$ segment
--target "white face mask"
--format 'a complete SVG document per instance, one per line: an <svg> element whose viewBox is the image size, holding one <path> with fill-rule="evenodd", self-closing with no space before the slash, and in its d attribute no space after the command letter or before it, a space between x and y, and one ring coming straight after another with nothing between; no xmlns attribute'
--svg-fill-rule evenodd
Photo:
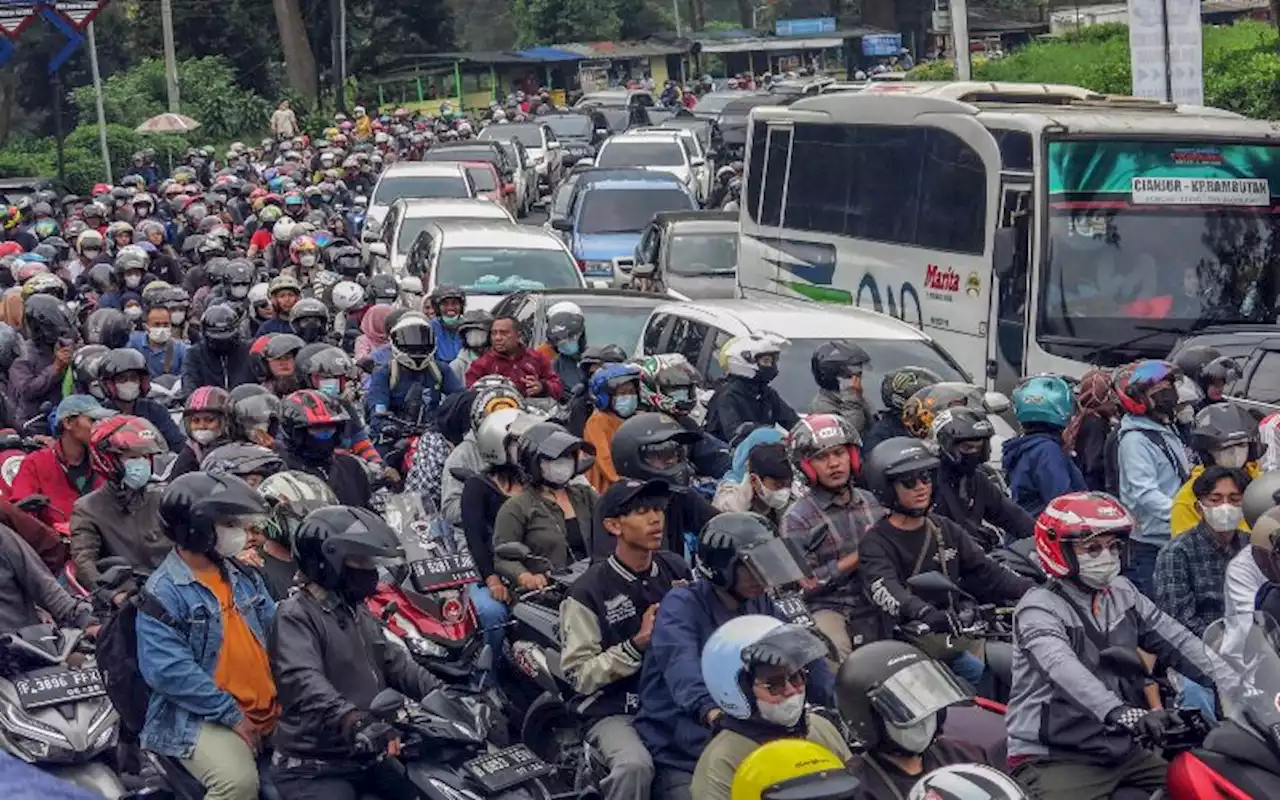
<svg viewBox="0 0 1280 800"><path fill-rule="evenodd" d="M185 312L179 311L175 311L171 313L171 321L173 325L182 325L185 321L186 316Z"/></svg>
<svg viewBox="0 0 1280 800"><path fill-rule="evenodd" d="M215 552L224 557L230 557L242 551L247 540L247 531L241 526L215 525L216 535Z"/></svg>
<svg viewBox="0 0 1280 800"><path fill-rule="evenodd" d="M299 261L301 266L308 267L314 266L316 262L316 256L308 254L299 256Z"/></svg>
<svg viewBox="0 0 1280 800"><path fill-rule="evenodd" d="M468 331L465 336L466 344L468 348L475 350L482 348L488 342L488 335L483 331Z"/></svg>
<svg viewBox="0 0 1280 800"><path fill-rule="evenodd" d="M766 721L787 728L793 727L799 722L804 710L806 695L802 693L797 693L776 704L763 702L757 703L761 717Z"/></svg>
<svg viewBox="0 0 1280 800"><path fill-rule="evenodd" d="M218 431L211 429L199 429L191 432L191 436L199 445L207 445L214 441L218 435Z"/></svg>
<svg viewBox="0 0 1280 800"><path fill-rule="evenodd" d="M1220 466L1232 468L1239 468L1244 467L1247 462L1249 449L1247 444L1242 445L1235 445L1215 451L1213 455L1215 463Z"/></svg>
<svg viewBox="0 0 1280 800"><path fill-rule="evenodd" d="M1180 406L1175 413L1175 418L1177 422L1184 425L1188 425L1194 422L1195 412L1192 406Z"/></svg>
<svg viewBox="0 0 1280 800"><path fill-rule="evenodd" d="M932 714L914 725L906 728L898 728L888 724L884 726L887 737L900 748L912 754L922 754L934 740L937 732L937 714Z"/></svg>
<svg viewBox="0 0 1280 800"><path fill-rule="evenodd" d="M541 468L542 476L545 482L553 486L560 487L567 485L576 473L576 460L572 457L562 457L552 460L544 461Z"/></svg>
<svg viewBox="0 0 1280 800"><path fill-rule="evenodd" d="M127 274L125 277L125 284L127 288L135 289L141 284L142 276L136 273L134 274Z"/></svg>
<svg viewBox="0 0 1280 800"><path fill-rule="evenodd" d="M120 382L116 383L116 396L121 400L128 402L134 401L139 397L141 388L139 383L131 381L129 382Z"/></svg>
<svg viewBox="0 0 1280 800"><path fill-rule="evenodd" d="M233 298L240 299L247 297L250 287L243 284L235 284L230 286L230 294Z"/></svg>
<svg viewBox="0 0 1280 800"><path fill-rule="evenodd" d="M167 326L157 326L148 329L148 337L151 342L155 344L165 344L171 339L172 329Z"/></svg>
<svg viewBox="0 0 1280 800"><path fill-rule="evenodd" d="M1235 531L1243 519L1242 506L1225 503L1217 506L1201 506L1205 521L1211 530L1222 533Z"/></svg>
<svg viewBox="0 0 1280 800"><path fill-rule="evenodd" d="M790 487L786 487L776 490L768 490L758 478L754 480L756 494L762 501L772 509L779 510L786 508L790 501L791 497L791 492Z"/></svg>
<svg viewBox="0 0 1280 800"><path fill-rule="evenodd" d="M1121 572L1121 563L1119 557L1109 550L1105 550L1095 558L1091 558L1087 555L1078 555L1079 569L1079 580L1085 585L1098 591L1107 588Z"/></svg>
<svg viewBox="0 0 1280 800"><path fill-rule="evenodd" d="M124 312L125 316L131 321L136 321L142 317L142 310L140 306L133 305L125 307Z"/></svg>

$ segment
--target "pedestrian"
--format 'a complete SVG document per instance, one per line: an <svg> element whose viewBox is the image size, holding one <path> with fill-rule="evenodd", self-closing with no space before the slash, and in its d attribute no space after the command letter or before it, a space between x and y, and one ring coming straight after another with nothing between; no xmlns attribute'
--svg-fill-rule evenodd
<svg viewBox="0 0 1280 800"><path fill-rule="evenodd" d="M279 103L276 111L270 117L270 127L277 140L291 139L300 134L300 126L288 100L284 100Z"/></svg>

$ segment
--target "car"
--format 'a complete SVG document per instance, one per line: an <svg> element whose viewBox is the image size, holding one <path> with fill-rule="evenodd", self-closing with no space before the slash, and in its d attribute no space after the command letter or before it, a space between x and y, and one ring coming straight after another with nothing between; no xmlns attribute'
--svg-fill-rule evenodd
<svg viewBox="0 0 1280 800"><path fill-rule="evenodd" d="M494 164L505 181L513 182L517 166L504 147L498 142L472 139L463 141L437 142L422 155L423 160L429 162L456 161L489 161Z"/></svg>
<svg viewBox="0 0 1280 800"><path fill-rule="evenodd" d="M519 200L518 217L525 217L539 201L539 189L536 169L527 150L519 140L511 139L500 143L514 167L513 178Z"/></svg>
<svg viewBox="0 0 1280 800"><path fill-rule="evenodd" d="M700 203L705 203L710 193L712 173L709 155L696 135L692 130L681 128L654 127L633 131L636 136L666 137L675 134L686 152L693 174L695 194Z"/></svg>
<svg viewBox="0 0 1280 800"><path fill-rule="evenodd" d="M776 80L769 85L768 90L771 94L793 97L797 99L804 97L815 96L821 93L827 85L834 84L836 79L826 76Z"/></svg>
<svg viewBox="0 0 1280 800"><path fill-rule="evenodd" d="M502 182L496 168L490 161L469 161L463 163L475 187L478 196L487 198L494 203L504 206L514 216L518 210L517 190L515 184Z"/></svg>
<svg viewBox="0 0 1280 800"><path fill-rule="evenodd" d="M711 151L713 147L713 142L717 135L715 123L711 120L692 116L676 116L656 126L660 129L685 130L691 131L696 136L704 151L711 157Z"/></svg>
<svg viewBox="0 0 1280 800"><path fill-rule="evenodd" d="M393 203L385 218L379 239L367 245L373 272L387 272L398 277L403 276L408 253L418 234L432 221L451 219L492 219L515 222L506 208L487 199L446 199L408 200L402 199Z"/></svg>
<svg viewBox="0 0 1280 800"><path fill-rule="evenodd" d="M586 160L593 160L601 143L607 138L610 132L608 122L598 110L588 108L583 110L553 113L542 116L537 119L553 131L563 144L562 153L563 164L566 170L579 161Z"/></svg>
<svg viewBox="0 0 1280 800"><path fill-rule="evenodd" d="M574 108L599 107L653 107L655 103L652 93L646 90L620 88L584 93L574 105Z"/></svg>
<svg viewBox="0 0 1280 800"><path fill-rule="evenodd" d="M466 170L458 163L397 162L386 167L381 173L370 197L365 223L361 233L362 242L367 244L379 238L381 224L392 204L399 199L449 198L462 199L474 198L476 193Z"/></svg>
<svg viewBox="0 0 1280 800"><path fill-rule="evenodd" d="M548 219L546 224L548 228L555 229L555 220L568 219L574 206L574 202L582 189L598 181L626 179L667 181L676 186L682 186L677 178L669 173L647 170L641 167L609 168L586 167L573 170L553 193L548 206Z"/></svg>
<svg viewBox="0 0 1280 800"><path fill-rule="evenodd" d="M585 322L587 344L616 344L628 352L639 339L642 329L654 308L672 299L667 295L616 289L590 289L586 290L568 290L515 292L501 299L492 311L496 315L508 315L515 318L523 333L523 340L532 347L546 341L546 311L551 305L563 301L572 301L582 310Z"/></svg>
<svg viewBox="0 0 1280 800"><path fill-rule="evenodd" d="M737 212L707 211L665 212L657 214L642 234L635 251L633 272L639 267L652 266L652 272L660 277L667 288L694 299L731 298L736 296L736 269L739 224Z"/></svg>
<svg viewBox="0 0 1280 800"><path fill-rule="evenodd" d="M515 139L523 143L534 164L540 184L549 190L559 183L563 176L562 145L551 128L540 122L535 122L496 124L486 126L479 134L479 140L505 141Z"/></svg>
<svg viewBox="0 0 1280 800"><path fill-rule="evenodd" d="M587 284L572 255L562 241L540 228L499 220L444 220L429 222L415 239L406 262L406 273L420 278L427 294L440 284L460 285L467 293L469 308L491 310L504 295L516 290L586 288Z"/></svg>
<svg viewBox="0 0 1280 800"><path fill-rule="evenodd" d="M692 111L695 116L700 118L718 121L721 114L726 106L732 101L755 95L760 93L754 91L734 89L708 92L699 98Z"/></svg>
<svg viewBox="0 0 1280 800"><path fill-rule="evenodd" d="M641 232L657 212L665 211L697 210L697 202L691 190L683 184L674 184L668 180L645 179L602 180L584 188L578 195L568 217L554 220L553 228L566 233L570 248L586 277L614 280L617 274L617 259L632 260ZM675 141L669 145L684 153Z"/></svg>
<svg viewBox="0 0 1280 800"><path fill-rule="evenodd" d="M651 126L652 121L648 114L647 108L643 106L603 106L592 108L605 123L609 135L616 135L624 133L631 129Z"/></svg>
<svg viewBox="0 0 1280 800"><path fill-rule="evenodd" d="M1225 324L1206 327L1178 341L1168 357L1171 362L1183 351L1192 347L1210 347L1236 362L1241 372L1241 377L1225 388L1225 394L1248 409L1260 418L1280 409L1280 332L1274 324Z"/></svg>
<svg viewBox="0 0 1280 800"><path fill-rule="evenodd" d="M14 177L0 179L0 197L6 205L14 205L24 197L28 197L40 191L52 191L60 198L70 193L65 186L55 178L41 177Z"/></svg>
<svg viewBox="0 0 1280 800"><path fill-rule="evenodd" d="M699 169L706 167L705 159L690 155L686 139L680 132L638 131L611 137L602 146L595 162L596 167L644 167L651 170L667 172L677 177L699 201L705 196L700 186Z"/></svg>

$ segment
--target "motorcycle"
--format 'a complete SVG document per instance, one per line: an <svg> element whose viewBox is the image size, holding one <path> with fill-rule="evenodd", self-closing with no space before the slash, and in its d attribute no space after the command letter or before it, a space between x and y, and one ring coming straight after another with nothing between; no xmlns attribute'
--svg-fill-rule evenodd
<svg viewBox="0 0 1280 800"><path fill-rule="evenodd" d="M994 548L988 553L991 558L1005 568L1022 577L1041 583L1046 580L1046 575L1035 552L1035 543L1034 538L1027 538L1014 540L1006 545Z"/></svg>
<svg viewBox="0 0 1280 800"><path fill-rule="evenodd" d="M126 788L114 771L103 762L103 754L113 752L118 739L119 717L106 696L105 685L92 656L92 650L82 631L35 624L0 637L0 651L8 665L7 675L0 678L0 745L6 752L57 777L112 799L124 796Z"/></svg>
<svg viewBox="0 0 1280 800"><path fill-rule="evenodd" d="M41 444L33 438L24 436L11 429L1 429L0 434L0 499L9 500L12 496L12 485L26 455L42 448Z"/></svg>

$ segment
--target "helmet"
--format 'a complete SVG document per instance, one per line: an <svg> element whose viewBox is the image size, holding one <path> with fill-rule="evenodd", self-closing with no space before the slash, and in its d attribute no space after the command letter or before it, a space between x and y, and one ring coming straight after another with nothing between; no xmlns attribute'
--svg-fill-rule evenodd
<svg viewBox="0 0 1280 800"><path fill-rule="evenodd" d="M265 387L258 384L244 384L233 389L230 394L233 437L240 440L249 440L252 433L258 432L274 439L278 431L280 416L280 399Z"/></svg>
<svg viewBox="0 0 1280 800"><path fill-rule="evenodd" d="M331 591L341 588L345 559L350 556L368 557L381 560L380 567L404 561L404 550L395 531L380 516L364 508L336 505L311 511L298 526L293 537L293 551L299 570L306 578Z"/></svg>
<svg viewBox="0 0 1280 800"><path fill-rule="evenodd" d="M731 619L716 629L703 647L700 659L703 679L708 691L718 707L727 715L736 719L746 720L758 715L758 709L751 690L753 667L758 664L786 667L790 673L798 672L811 663L828 655L828 649L821 639L800 625L786 624L771 616L748 614Z"/></svg>
<svg viewBox="0 0 1280 800"><path fill-rule="evenodd" d="M912 396L922 388L942 381L941 376L928 368L913 366L905 366L887 373L881 383L881 397L886 409L901 411Z"/></svg>
<svg viewBox="0 0 1280 800"><path fill-rule="evenodd" d="M625 420L614 433L611 443L611 453L615 468L620 476L640 480L661 479L673 485L687 486L691 476L687 449L698 441L699 433L687 429L671 416L655 412L640 412Z"/></svg>
<svg viewBox="0 0 1280 800"><path fill-rule="evenodd" d="M996 768L980 763L960 763L941 767L927 774L915 784L907 800L1025 800L1028 796L1017 782Z"/></svg>
<svg viewBox="0 0 1280 800"><path fill-rule="evenodd" d="M1223 356L1210 361L1202 367L1198 377L1192 378L1208 398L1215 401L1222 398L1223 391L1241 377L1242 373L1237 363L1230 358Z"/></svg>
<svg viewBox="0 0 1280 800"><path fill-rule="evenodd" d="M104 248L105 244L102 235L97 231L92 229L88 229L79 234L75 243L76 249L79 254L84 255L85 251L91 249L101 252Z"/></svg>
<svg viewBox="0 0 1280 800"><path fill-rule="evenodd" d="M764 516L750 512L725 512L715 516L705 524L699 534L695 561L698 572L715 586L730 591L734 590L737 566L746 567L763 589L778 588L808 577L803 558L792 541L778 536Z"/></svg>
<svg viewBox="0 0 1280 800"><path fill-rule="evenodd" d="M201 318L201 334L203 339L211 344L224 345L229 347L239 343L241 336L240 318L235 309L223 303L217 303L208 307L204 312Z"/></svg>
<svg viewBox="0 0 1280 800"><path fill-rule="evenodd" d="M1115 383L1116 394L1122 407L1126 412L1137 415L1146 415L1150 410L1147 404L1147 393L1153 386L1164 381L1176 382L1180 374L1178 368L1169 362L1160 360L1144 360L1121 368L1117 373Z"/></svg>
<svg viewBox="0 0 1280 800"><path fill-rule="evenodd" d="M477 330L483 330L487 336L489 329L492 325L493 317L489 311L481 309L472 309L464 312L462 318L457 327L458 335L465 336L468 331Z"/></svg>
<svg viewBox="0 0 1280 800"><path fill-rule="evenodd" d="M900 506L894 484L896 479L916 473L936 471L940 464L935 447L932 443L909 437L891 437L876 445L868 455L862 473L868 488L888 507L896 509Z"/></svg>
<svg viewBox="0 0 1280 800"><path fill-rule="evenodd" d="M500 375L492 374L478 379L471 387L474 397L470 412L471 430L478 431L483 420L490 414L502 409L511 409L524 410L524 397L510 380Z"/></svg>
<svg viewBox="0 0 1280 800"><path fill-rule="evenodd" d="M749 378L754 378L758 372L757 359L767 356L778 356L783 346L789 344L788 340L769 334L752 334L731 338L720 348L718 359L721 368L726 374Z"/></svg>
<svg viewBox="0 0 1280 800"><path fill-rule="evenodd" d="M980 465L988 461L990 457L990 441L994 434L994 429L986 412L963 407L944 409L934 415L931 437L936 443L942 457L953 466L960 467L962 472L971 473ZM966 451L965 444L976 445L976 449Z"/></svg>
<svg viewBox="0 0 1280 800"><path fill-rule="evenodd" d="M839 756L817 743L806 739L785 738L775 740L758 747L736 767L729 800L778 800L795 797L811 800L849 800L858 796L862 789L860 781L847 770Z"/></svg>
<svg viewBox="0 0 1280 800"><path fill-rule="evenodd" d="M822 389L830 391L838 391L840 380L862 375L863 366L870 362L870 356L859 346L853 342L833 341L824 343L818 346L811 357L811 371L817 385Z"/></svg>
<svg viewBox="0 0 1280 800"><path fill-rule="evenodd" d="M944 409L958 407L966 407L985 412L985 407L982 390L971 384L956 382L943 382L929 385L920 389L908 399L902 408L902 420L905 428L913 436L924 439L930 437L932 433L935 415Z"/></svg>
<svg viewBox="0 0 1280 800"><path fill-rule="evenodd" d="M59 340L70 338L74 329L74 323L65 304L50 295L36 294L25 299L23 305L23 327L26 338L46 346L54 346Z"/></svg>
<svg viewBox="0 0 1280 800"><path fill-rule="evenodd" d="M447 299L458 299L462 305L461 313L466 311L466 295L464 290L457 285L447 284L439 284L429 293L429 301L436 316L443 318L443 313L440 305Z"/></svg>
<svg viewBox="0 0 1280 800"><path fill-rule="evenodd" d="M283 438L290 447L296 449L306 447L312 426L341 426L349 420L349 416L340 403L320 391L305 389L293 393L284 398L280 407L280 427Z"/></svg>
<svg viewBox="0 0 1280 800"><path fill-rule="evenodd" d="M1065 429L1074 412L1074 399L1070 385L1061 377L1054 375L1032 376L1022 381L1013 391L1012 404L1016 420L1021 424L1036 423Z"/></svg>
<svg viewBox="0 0 1280 800"><path fill-rule="evenodd" d="M65 299L66 291L66 285L61 278L51 273L39 273L26 280L22 286L22 294L24 298L37 294L48 294L60 300Z"/></svg>
<svg viewBox="0 0 1280 800"><path fill-rule="evenodd" d="M105 345L109 348L123 348L128 346L129 337L133 327L129 320L119 309L111 308L100 308L91 313L84 323L84 338L87 343Z"/></svg>
<svg viewBox="0 0 1280 800"><path fill-rule="evenodd" d="M264 306L270 302L270 295L268 283L259 282L252 285L247 292L247 300L250 306L256 310L259 306Z"/></svg>
<svg viewBox="0 0 1280 800"><path fill-rule="evenodd" d="M689 414L697 404L697 389L702 379L683 354L671 353L644 357L638 363L641 373L641 400L645 407L651 410L681 416ZM579 364L593 363L597 353L591 352L597 348L586 348ZM587 357L589 352L593 358L590 362Z"/></svg>
<svg viewBox="0 0 1280 800"><path fill-rule="evenodd" d="M522 435L532 427L543 420L539 417L514 408L503 408L488 415L480 423L475 433L477 449L481 457L489 467L504 466L516 466L517 460L514 445Z"/></svg>
<svg viewBox="0 0 1280 800"><path fill-rule="evenodd" d="M273 450L254 444L234 442L216 447L206 455L201 462L201 470L212 475L229 474L248 480L251 475L264 479L284 469L284 462Z"/></svg>
<svg viewBox="0 0 1280 800"><path fill-rule="evenodd" d="M1218 402L1206 406L1197 413L1191 432L1192 445L1204 465L1217 463L1213 456L1214 451L1237 446L1245 446L1250 450L1245 460L1251 460L1256 457L1258 438L1258 425L1246 411L1229 402Z"/></svg>
<svg viewBox="0 0 1280 800"><path fill-rule="evenodd" d="M516 447L517 465L525 479L536 486L547 482L543 472L543 461L557 459L568 456L574 457L576 464L575 474L581 474L594 463L595 446L570 433L558 424L550 422L540 422L532 426L519 437Z"/></svg>
<svg viewBox="0 0 1280 800"><path fill-rule="evenodd" d="M167 444L154 425L144 418L125 415L116 415L96 422L92 429L90 441L90 461L94 469L114 483L119 483L124 469L123 461L128 458L151 457L168 451Z"/></svg>
<svg viewBox="0 0 1280 800"><path fill-rule="evenodd" d="M146 251L136 245L128 245L119 249L113 264L116 274L122 277L129 271L145 271L149 263L149 257Z"/></svg>
<svg viewBox="0 0 1280 800"><path fill-rule="evenodd" d="M1252 528L1258 519L1280 504L1280 471L1273 470L1264 473L1257 478L1252 480L1244 492L1242 506L1245 520Z"/></svg>
<svg viewBox="0 0 1280 800"><path fill-rule="evenodd" d="M1222 353L1217 349L1206 346L1193 346L1181 350L1173 360L1173 364L1182 373L1204 388L1205 384L1202 373L1208 365L1223 358ZM1227 360L1234 367L1234 362Z"/></svg>
<svg viewBox="0 0 1280 800"><path fill-rule="evenodd" d="M294 232L295 224L291 219L282 216L272 227L272 237L277 245L284 245L289 244ZM291 246L290 251L291 259L293 255L293 249Z"/></svg>
<svg viewBox="0 0 1280 800"><path fill-rule="evenodd" d="M606 410L610 409L615 395L620 388L629 384L634 385L638 391L641 378L641 372L638 366L628 364L613 364L599 368L590 379L590 391L593 402L597 409Z"/></svg>
<svg viewBox="0 0 1280 800"><path fill-rule="evenodd" d="M190 434L189 423L190 417L198 413L208 413L221 415L225 423L228 419L232 409L231 395L223 388L215 386L200 386L190 393L183 405L184 424ZM227 434L226 427L224 423L224 434Z"/></svg>
<svg viewBox="0 0 1280 800"><path fill-rule="evenodd" d="M965 701L970 693L963 689L951 672L912 644L893 640L882 640L861 645L840 665L835 682L836 703L841 716L855 738L871 753L894 741L887 741L887 725L900 730L916 726L949 706Z"/></svg>
<svg viewBox="0 0 1280 800"><path fill-rule="evenodd" d="M297 279L291 275L287 274L281 274L271 280L267 287L267 292L268 296L273 297L278 292L285 291L289 291L300 295L302 291L301 285Z"/></svg>
<svg viewBox="0 0 1280 800"><path fill-rule="evenodd" d="M102 360L110 349L100 344L87 344L77 349L72 360L73 380L77 393L89 393L100 400L107 398L98 380L98 371Z"/></svg>
<svg viewBox="0 0 1280 800"><path fill-rule="evenodd" d="M100 381L114 390L116 382L122 377L132 373L139 375L140 389L140 396L146 396L149 391L150 375L145 358L140 351L125 347L109 350L100 363L98 369L98 376ZM108 391L108 395L115 396L115 391Z"/></svg>
<svg viewBox="0 0 1280 800"><path fill-rule="evenodd" d="M0 372L7 374L9 368L12 364L22 353L22 338L18 331L8 324L0 323ZM85 349L83 347L77 350L77 355Z"/></svg>
<svg viewBox="0 0 1280 800"><path fill-rule="evenodd" d="M361 306L365 300L365 289L358 283L348 280L343 280L333 286L330 296L333 306L340 311L346 312Z"/></svg>
<svg viewBox="0 0 1280 800"><path fill-rule="evenodd" d="M184 550L211 555L215 555L218 536L217 529L219 525L263 514L267 506L259 493L238 477L229 474L215 475L203 472L191 472L176 478L165 491L160 503L159 514L164 533Z"/></svg>
<svg viewBox="0 0 1280 800"><path fill-rule="evenodd" d="M393 358L399 364L410 370L419 371L425 370L434 362L436 345L434 329L425 317L416 313L407 313L388 332Z"/></svg>
<svg viewBox="0 0 1280 800"><path fill-rule="evenodd" d="M223 277L223 281L227 288L228 294L234 299L244 299L248 298L255 281L255 270L253 264L244 259L234 259L227 264Z"/></svg>
<svg viewBox="0 0 1280 800"><path fill-rule="evenodd" d="M606 363L621 363L627 360L627 354L616 344L607 344L605 345L589 345L583 350L578 363L585 374L591 369Z"/></svg>
<svg viewBox="0 0 1280 800"><path fill-rule="evenodd" d="M371 304L383 304L394 305L399 297L400 288L399 283L391 274L378 274L370 278L366 291L366 301Z"/></svg>
<svg viewBox="0 0 1280 800"><path fill-rule="evenodd" d="M338 504L338 500L332 489L322 480L310 474L299 471L279 471L264 479L257 489L267 502L269 509L263 525L263 533L269 538L291 548L294 534L304 519L313 511Z"/></svg>
<svg viewBox="0 0 1280 800"><path fill-rule="evenodd" d="M817 482L817 475L811 463L811 459L833 448L844 447L850 456L850 476L856 475L860 467L859 448L863 442L855 426L842 416L835 414L818 413L809 415L796 424L786 437L786 442L788 457L794 468L800 472L806 482L812 485Z"/></svg>
<svg viewBox="0 0 1280 800"><path fill-rule="evenodd" d="M289 313L290 326L294 333L308 343L313 343L321 341L329 330L330 320L330 312L323 302L315 298L304 297L298 300Z"/></svg>
<svg viewBox="0 0 1280 800"><path fill-rule="evenodd" d="M559 351L561 343L571 343L576 350L563 353L570 356L577 355L579 350L585 345L585 317L577 304L567 301L553 303L547 310L546 337L549 343Z"/></svg>
<svg viewBox="0 0 1280 800"><path fill-rule="evenodd" d="M1098 535L1107 534L1128 538L1135 524L1135 520L1120 502L1109 494L1098 492L1074 492L1059 496L1050 502L1037 518L1034 529L1036 549L1042 567L1049 576L1062 578L1078 574L1079 566L1071 543L1087 540Z"/></svg>

